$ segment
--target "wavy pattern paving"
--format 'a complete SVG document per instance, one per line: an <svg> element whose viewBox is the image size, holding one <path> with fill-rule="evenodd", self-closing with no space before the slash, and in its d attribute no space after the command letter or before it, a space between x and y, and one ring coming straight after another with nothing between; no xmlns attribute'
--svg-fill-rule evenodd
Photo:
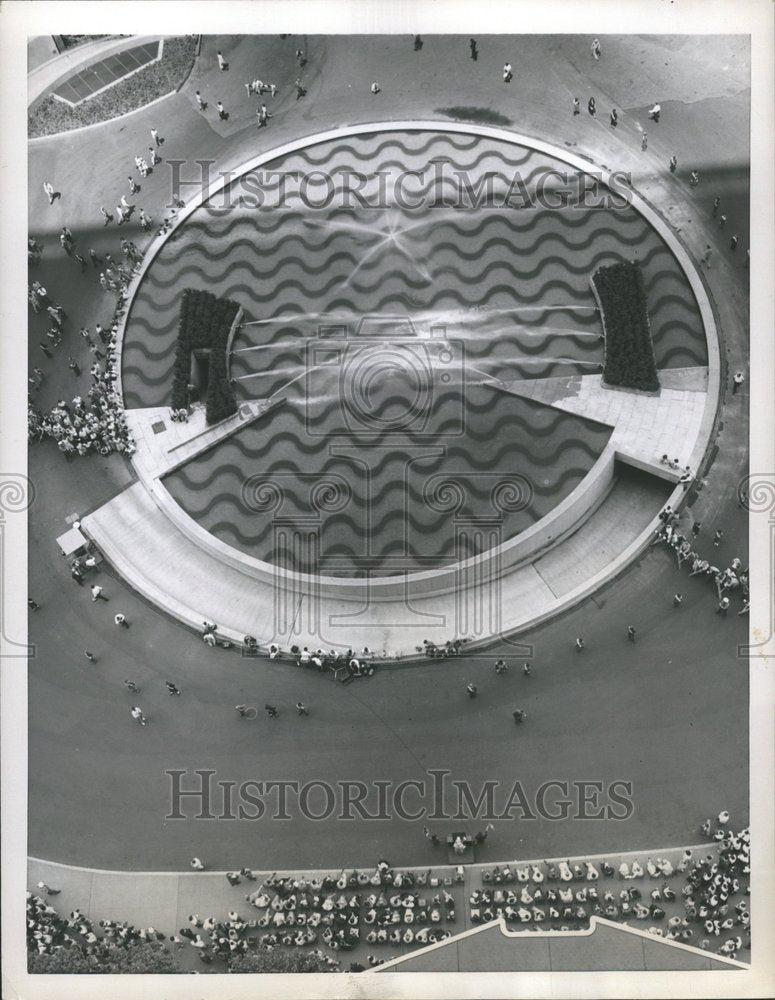
<svg viewBox="0 0 775 1000"><path fill-rule="evenodd" d="M373 571L383 574L440 566L477 553L480 544L470 529L470 518L494 518L502 541L514 536L540 519L575 488L601 453L611 433L607 427L481 385L442 387L431 403L430 421L422 430L393 433L353 433L330 381L310 411L300 396L278 410L269 424L250 424L215 449L196 458L166 478L165 485L182 509L217 537L252 556L304 572L351 575L358 559L366 559ZM285 542L288 524L319 537L320 561ZM382 417L407 396L393 385L370 413ZM461 397L465 395L465 425L460 427Z"/></svg>
<svg viewBox="0 0 775 1000"><path fill-rule="evenodd" d="M231 371L240 399L283 397L287 404L273 411L271 423L250 426L174 473L165 483L186 512L222 540L258 558L309 571L352 573L366 556L381 574L441 565L493 544L456 529L460 518L497 514L502 538L513 537L547 514L586 474L609 438L607 428L485 388L488 378L511 380L597 372L602 362L601 325L588 280L597 267L623 259L639 259L643 267L658 367L683 367L707 363L703 327L690 286L667 246L633 208L504 206L517 176L530 194L546 170L566 171L566 164L533 150L479 137L418 131L357 136L296 152L231 185L229 208L221 196L196 211L155 259L132 305L121 359L126 406L161 406L169 403L180 290L189 285L240 301L247 321L235 340ZM384 434L380 420L402 412L418 387L389 365L384 377L343 388L316 365L319 350L345 338L332 372L341 374L362 339L355 335L362 317L375 316L409 317L420 352L436 341L449 344L456 372L450 384L434 383L431 427ZM296 519L316 516L322 568L308 549L278 554L275 517ZM510 473L531 483L529 500L494 509L491 478ZM362 391L378 420L369 437L346 421L341 400ZM323 510L310 509L312 486L327 482ZM275 478L274 486L258 480L246 499L244 481L256 474ZM294 175L307 178L304 204ZM281 488L282 506L271 507L274 488ZM435 379L445 365L430 365ZM455 508L459 488L466 498Z"/></svg>

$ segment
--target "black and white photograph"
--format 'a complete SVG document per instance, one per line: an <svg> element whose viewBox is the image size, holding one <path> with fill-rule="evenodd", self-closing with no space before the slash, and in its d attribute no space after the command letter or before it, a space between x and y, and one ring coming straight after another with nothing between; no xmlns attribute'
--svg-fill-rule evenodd
<svg viewBox="0 0 775 1000"><path fill-rule="evenodd" d="M773 6L768 2L401 2L69 3L59 0L0 7L0 235L3 263L0 350L0 637L3 726L3 997L770 997L775 989L773 800L775 505L773 314Z"/></svg>

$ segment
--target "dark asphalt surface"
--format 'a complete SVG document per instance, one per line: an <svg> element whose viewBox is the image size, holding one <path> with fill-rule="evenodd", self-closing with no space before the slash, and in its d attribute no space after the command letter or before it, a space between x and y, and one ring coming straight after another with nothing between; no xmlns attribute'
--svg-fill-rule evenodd
<svg viewBox="0 0 775 1000"><path fill-rule="evenodd" d="M633 813L628 820L500 820L478 859L612 852L694 841L704 817L726 807L738 826L747 820L747 663L736 655L747 636L747 617L717 616L713 585L689 578L666 551L656 547L605 590L559 619L521 638L533 646L533 676L524 679L512 652L510 675L496 678L491 666L501 649L479 657L388 670L344 688L309 672L206 647L199 639L149 606L105 570L101 582L111 603L96 603L72 581L54 542L70 512L94 509L130 481L130 467L118 456L66 461L49 442L30 449L30 474L38 492L30 514L29 592L42 607L29 621L36 652L29 665L29 854L72 864L147 870L183 869L194 853L213 867L312 867L367 864L383 853L398 865L437 860L418 820L169 820L169 769L212 768L217 781L428 781L428 768L449 768L449 779L499 783L498 803L519 779L530 803L543 781L632 782ZM672 221L696 258L707 241L718 247L709 279L729 366L745 367L747 352L747 273L742 267L747 240L747 86L738 51L728 73L707 74L725 57L713 45L638 38L608 40L600 64L592 62L585 39L481 39L479 63L467 63L467 40L427 39L422 53L413 53L410 40L309 39L308 96L296 104L288 91L297 41L207 39L200 62L180 95L120 123L30 146L30 232L47 245L37 276L71 316L57 359L48 362L36 346L45 328L41 317L30 318L30 360L48 373L39 399L45 407L88 386L88 375L75 380L65 365L71 351L89 368L77 328L110 318L110 304L90 270L84 277L58 247L55 233L68 223L80 247L118 252L119 232L99 226L99 204L114 206L153 125L168 139L162 155L234 163L286 139L342 123L386 118L438 117L434 110L456 103L499 111L520 130L587 154L597 162L633 170L633 183ZM714 527L725 528L720 565L747 556L747 525L734 493L746 470L747 396L747 390L724 401L717 455L694 509L704 526L700 539L709 551ZM282 85L271 126L256 137L242 83L257 73ZM137 202L158 219L169 181L162 164L145 182ZM195 88L235 109L227 124L197 114L192 95ZM268 702L281 708L278 720L238 721L232 706ZM598 94L598 121L570 117L570 98ZM723 234L709 215L714 194L722 195L729 221ZM440 833L482 825L453 819L428 823ZM64 196L50 209L40 187L47 177ZM500 68L507 57L517 69L511 90L500 83ZM664 110L658 127L645 120L645 108L658 98ZM231 54L228 75L213 69L218 47ZM128 715L135 700L150 718L143 730ZM621 111L616 134L607 125L608 100ZM111 622L118 609L133 623L125 633ZM517 706L528 712L526 724L515 728L510 713ZM299 698L311 708L310 718L297 718L292 707ZM724 249L731 231L741 236L736 256ZM649 132L649 151L640 153L638 123ZM680 173L671 178L665 164L675 151ZM691 166L702 173L697 190L687 186ZM181 687L181 698L167 697L165 679ZM142 693L130 697L123 679L134 678ZM469 679L480 686L476 701L464 694ZM676 588L686 597L679 611L670 602ZM628 623L639 631L635 646L625 639ZM588 646L580 655L572 647L579 633ZM375 77L383 90L377 99L367 89ZM123 234L143 245L132 226Z"/></svg>

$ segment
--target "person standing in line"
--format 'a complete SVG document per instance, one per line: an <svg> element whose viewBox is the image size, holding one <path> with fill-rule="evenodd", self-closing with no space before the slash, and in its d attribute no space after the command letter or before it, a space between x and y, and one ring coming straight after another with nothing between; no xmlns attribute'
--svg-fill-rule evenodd
<svg viewBox="0 0 775 1000"><path fill-rule="evenodd" d="M469 41L470 57L473 61L478 61L478 48L476 39L470 37Z"/></svg>
<svg viewBox="0 0 775 1000"><path fill-rule="evenodd" d="M128 622L123 614L119 612L114 617L114 623L119 627L126 629L130 628L130 623Z"/></svg>
<svg viewBox="0 0 775 1000"><path fill-rule="evenodd" d="M52 205L55 199L55 192L52 184L47 181L43 181L43 189L49 201L49 205Z"/></svg>

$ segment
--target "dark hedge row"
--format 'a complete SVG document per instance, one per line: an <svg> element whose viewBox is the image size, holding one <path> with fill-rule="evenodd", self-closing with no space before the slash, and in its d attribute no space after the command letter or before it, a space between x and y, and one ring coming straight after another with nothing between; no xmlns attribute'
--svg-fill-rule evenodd
<svg viewBox="0 0 775 1000"><path fill-rule="evenodd" d="M646 296L641 268L637 262L622 262L599 269L592 278L602 310L605 336L605 361L603 379L609 385L657 392L659 386L652 340L648 320Z"/></svg>
<svg viewBox="0 0 775 1000"><path fill-rule="evenodd" d="M172 409L185 408L188 403L188 388L192 350L210 348L209 371L206 401L206 419L208 424L215 423L235 413L237 406L228 378L226 350L229 332L239 308L238 304L230 300L218 298L209 292L189 288L184 290L180 310L172 392Z"/></svg>

